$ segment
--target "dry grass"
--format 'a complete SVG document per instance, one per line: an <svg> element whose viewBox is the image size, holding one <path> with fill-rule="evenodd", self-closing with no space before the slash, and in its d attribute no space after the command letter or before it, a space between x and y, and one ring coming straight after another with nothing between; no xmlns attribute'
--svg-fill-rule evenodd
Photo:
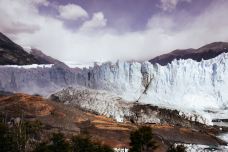
<svg viewBox="0 0 228 152"><path fill-rule="evenodd" d="M6 111L16 112L17 109L23 110L26 114L30 115L31 114L37 116L35 117L44 123L44 124L52 127L51 131L60 131L71 134L75 134L79 133L82 129L86 129L93 139L99 141L104 144L114 147L129 147L129 139L130 131L135 129L139 127L138 125L130 123L117 123L114 119L103 116L96 115L92 113L86 112L78 108L67 105L46 100L41 97L22 94L15 94L15 95L3 97L0 97L0 111L8 110ZM192 131L191 128L186 128L169 125L154 124L149 126L151 126L155 135L157 141L161 147L168 146L161 140L160 136L164 141L172 141L179 140L186 141L190 143L204 143L217 144L217 142L212 135L204 134L206 133ZM160 148L160 152L164 150L164 148Z"/></svg>

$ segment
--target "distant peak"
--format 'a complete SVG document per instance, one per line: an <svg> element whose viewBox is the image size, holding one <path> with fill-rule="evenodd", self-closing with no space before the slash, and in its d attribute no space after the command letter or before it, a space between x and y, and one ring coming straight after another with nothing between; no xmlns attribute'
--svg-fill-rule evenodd
<svg viewBox="0 0 228 152"><path fill-rule="evenodd" d="M156 64L157 63L161 65L167 65L167 64L172 62L175 59L179 60L180 59L192 59L199 62L200 61L203 59L206 60L213 58L224 52L228 52L228 43L226 42L215 42L208 44L197 49L191 49L193 48L185 49L178 49L166 54L161 55L149 60L152 64Z"/></svg>

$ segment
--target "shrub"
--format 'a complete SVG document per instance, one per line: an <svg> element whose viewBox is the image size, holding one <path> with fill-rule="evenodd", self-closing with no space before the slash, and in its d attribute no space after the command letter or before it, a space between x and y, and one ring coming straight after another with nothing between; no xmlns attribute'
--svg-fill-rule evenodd
<svg viewBox="0 0 228 152"><path fill-rule="evenodd" d="M14 137L14 135L5 124L1 123L0 124L0 151L3 152L19 152L18 148L17 150L17 145L16 141Z"/></svg>
<svg viewBox="0 0 228 152"><path fill-rule="evenodd" d="M38 144L34 150L34 152L52 152L51 147L50 149L50 145L46 144L48 143L43 142L39 144Z"/></svg>
<svg viewBox="0 0 228 152"><path fill-rule="evenodd" d="M74 136L72 139L72 151L75 152L114 152L114 150L107 146L99 144L95 144L91 141L89 137L85 136Z"/></svg>
<svg viewBox="0 0 228 152"><path fill-rule="evenodd" d="M66 141L64 135L61 133L54 133L52 136L51 141L50 139L50 144L43 142L37 145L34 151L35 152L71 152L70 144L67 142Z"/></svg>
<svg viewBox="0 0 228 152"><path fill-rule="evenodd" d="M69 152L70 150L70 144L66 142L63 134L61 133L54 133L52 139L51 138L52 144L50 145L50 149L54 152Z"/></svg>
<svg viewBox="0 0 228 152"><path fill-rule="evenodd" d="M131 147L129 151L130 152L143 152L156 149L157 147L153 139L152 130L150 127L142 126L144 127L140 127L138 130L131 132L130 137L130 141L131 141L130 143Z"/></svg>

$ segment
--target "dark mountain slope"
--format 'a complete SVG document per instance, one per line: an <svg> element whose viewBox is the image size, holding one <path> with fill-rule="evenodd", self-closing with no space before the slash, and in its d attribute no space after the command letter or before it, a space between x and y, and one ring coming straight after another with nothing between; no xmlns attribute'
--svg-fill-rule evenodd
<svg viewBox="0 0 228 152"><path fill-rule="evenodd" d="M36 64L40 64L42 63L38 60L32 55L28 53L20 46L16 44L3 34L0 31L0 65L21 65Z"/></svg>
<svg viewBox="0 0 228 152"><path fill-rule="evenodd" d="M228 52L228 43L226 42L216 42L209 44L197 49L191 49L193 48L182 50L175 50L169 53L161 55L150 60L149 61L153 64L157 63L161 65L167 65L167 64L172 62L175 59L192 59L198 61L198 62L202 60L202 59L207 60L215 57L222 53L227 52Z"/></svg>
<svg viewBox="0 0 228 152"><path fill-rule="evenodd" d="M62 62L49 56L48 56L41 51L37 49L33 48L32 47L30 54L32 55L38 60L44 64L52 64L59 65L68 66L66 65Z"/></svg>

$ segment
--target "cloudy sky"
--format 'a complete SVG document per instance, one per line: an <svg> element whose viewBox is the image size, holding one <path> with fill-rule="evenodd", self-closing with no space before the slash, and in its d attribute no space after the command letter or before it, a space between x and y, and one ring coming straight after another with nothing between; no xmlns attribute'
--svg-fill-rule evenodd
<svg viewBox="0 0 228 152"><path fill-rule="evenodd" d="M0 0L0 31L8 36L22 46L37 48L49 55L61 60L77 62L106 61L110 60L115 61L118 59L123 60L145 60L176 49L193 48L197 48L205 44L217 41L228 41L228 0Z"/></svg>

